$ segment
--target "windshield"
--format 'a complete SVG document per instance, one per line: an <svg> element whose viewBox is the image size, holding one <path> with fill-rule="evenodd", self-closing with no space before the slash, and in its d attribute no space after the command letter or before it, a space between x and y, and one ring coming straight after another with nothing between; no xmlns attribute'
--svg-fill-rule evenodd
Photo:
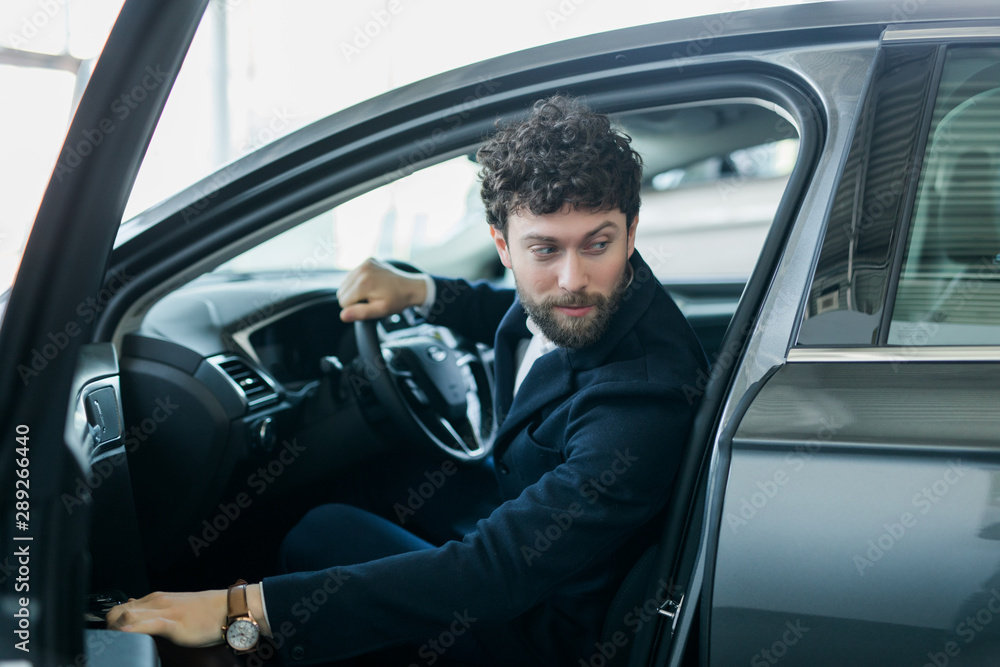
<svg viewBox="0 0 1000 667"><path fill-rule="evenodd" d="M747 280L763 242L797 156L798 140L794 129L774 106L750 99L633 112L615 120L630 137L645 162L640 218L636 245L661 281L684 281L701 278ZM370 256L403 260L433 274L471 278L496 278L505 274L488 232L484 208L479 195L478 168L469 151L376 188L328 210L218 266L211 279L235 279L264 273L299 281L314 271L349 271Z"/></svg>
<svg viewBox="0 0 1000 667"><path fill-rule="evenodd" d="M684 17L718 13L729 16L735 11L798 3L804 0L704 0L698 3L589 1L571 0L540 3L535 0L509 0L501 5L457 0L372 0L346 3L323 0L215 0L210 3L177 78L137 178L125 214L126 220L207 176L228 163L317 120L388 91L478 61L545 44L601 32ZM704 35L718 34L720 18L704 20Z"/></svg>
<svg viewBox="0 0 1000 667"><path fill-rule="evenodd" d="M454 251L453 241L473 227L483 227L485 218L483 206L478 196L477 165L464 156L440 163L368 192L321 214L219 266L216 274L295 273L321 270L348 271L369 256L391 257L409 261L431 260L431 264L442 265L434 257L448 248Z"/></svg>

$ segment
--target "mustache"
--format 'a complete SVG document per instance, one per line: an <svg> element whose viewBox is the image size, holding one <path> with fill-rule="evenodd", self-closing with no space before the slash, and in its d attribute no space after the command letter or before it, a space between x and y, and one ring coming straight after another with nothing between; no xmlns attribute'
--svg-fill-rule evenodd
<svg viewBox="0 0 1000 667"><path fill-rule="evenodd" d="M585 294L571 294L560 297L554 297L547 299L543 302L543 306L551 308L560 307L578 308L598 305L607 299L601 295Z"/></svg>

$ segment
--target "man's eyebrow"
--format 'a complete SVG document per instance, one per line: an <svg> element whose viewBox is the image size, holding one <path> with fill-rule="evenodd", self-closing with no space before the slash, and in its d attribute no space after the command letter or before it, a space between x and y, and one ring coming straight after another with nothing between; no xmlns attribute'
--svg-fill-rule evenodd
<svg viewBox="0 0 1000 667"><path fill-rule="evenodd" d="M587 234L587 237L595 236L596 235L603 231L606 227L610 226L614 227L616 226L614 222L610 220L607 220L600 225L591 232Z"/></svg>
<svg viewBox="0 0 1000 667"><path fill-rule="evenodd" d="M555 243L558 241L553 237L545 236L541 234L530 232L520 237L521 242L536 242ZM609 226L615 227L615 223L611 220L607 220L590 232L586 234L585 238L589 238L598 234L605 230Z"/></svg>

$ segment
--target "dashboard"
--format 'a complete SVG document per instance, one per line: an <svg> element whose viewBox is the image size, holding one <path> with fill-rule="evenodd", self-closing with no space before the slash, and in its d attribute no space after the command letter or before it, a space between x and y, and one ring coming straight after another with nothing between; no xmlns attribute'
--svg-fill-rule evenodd
<svg viewBox="0 0 1000 667"><path fill-rule="evenodd" d="M281 505L324 486L390 449L386 439L370 425L373 421L338 360L347 364L357 356L352 325L340 322L335 283L340 277L327 275L312 280L279 281L269 278L193 283L166 296L148 311L139 329L125 336L121 345L120 369L124 431L132 436L128 459L147 566L156 573L203 555L191 545L206 544L204 520L209 521L238 498L248 497L259 505Z"/></svg>

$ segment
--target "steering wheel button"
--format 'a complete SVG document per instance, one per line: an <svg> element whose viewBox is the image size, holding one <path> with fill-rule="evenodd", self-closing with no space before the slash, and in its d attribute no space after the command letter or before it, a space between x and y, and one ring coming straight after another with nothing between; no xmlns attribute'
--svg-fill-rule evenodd
<svg viewBox="0 0 1000 667"><path fill-rule="evenodd" d="M438 363L444 362L447 358L448 354L444 348L436 345L432 345L427 348L426 353L431 360Z"/></svg>
<svg viewBox="0 0 1000 667"><path fill-rule="evenodd" d="M415 398L423 405L430 405L430 400L421 388L416 383L412 378L404 378L405 383Z"/></svg>

